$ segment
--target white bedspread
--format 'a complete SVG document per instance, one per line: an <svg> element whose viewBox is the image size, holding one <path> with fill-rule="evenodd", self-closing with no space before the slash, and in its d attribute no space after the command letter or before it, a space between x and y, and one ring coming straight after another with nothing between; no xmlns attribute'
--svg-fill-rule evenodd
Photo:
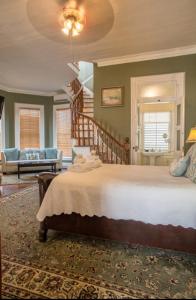
<svg viewBox="0 0 196 300"><path fill-rule="evenodd" d="M78 213L82 216L104 216L114 219L120 219L140 221L156 225L159 224L167 225L182 226L186 228L190 227L196 229L196 185L188 179L184 177L173 177L169 174L168 167L138 166L104 165L102 167L85 173L80 173L66 172L56 177L51 184L46 194L37 216L38 221L43 221L46 216L59 215L63 213L70 214L73 212Z"/></svg>

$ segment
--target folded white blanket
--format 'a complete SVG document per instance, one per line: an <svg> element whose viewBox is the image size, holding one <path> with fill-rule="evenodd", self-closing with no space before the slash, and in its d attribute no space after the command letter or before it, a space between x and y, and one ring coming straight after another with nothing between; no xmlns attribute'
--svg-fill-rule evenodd
<svg viewBox="0 0 196 300"><path fill-rule="evenodd" d="M101 167L102 163L98 156L93 155L86 158L85 158L81 155L79 155L75 158L74 163L74 164L69 167L68 170L68 171L81 173L82 172L87 172L91 170L95 169L99 167Z"/></svg>
<svg viewBox="0 0 196 300"><path fill-rule="evenodd" d="M75 164L69 167L68 170L68 171L75 172L87 172L96 168L101 167L102 163L98 161L87 161L86 163L80 164Z"/></svg>

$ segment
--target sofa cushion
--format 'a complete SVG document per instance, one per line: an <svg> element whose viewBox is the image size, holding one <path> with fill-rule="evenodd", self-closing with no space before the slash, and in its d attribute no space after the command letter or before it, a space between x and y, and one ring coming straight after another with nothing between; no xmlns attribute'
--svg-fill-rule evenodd
<svg viewBox="0 0 196 300"><path fill-rule="evenodd" d="M7 161L14 161L18 160L19 154L19 152L17 148L8 148L4 150L4 153Z"/></svg>
<svg viewBox="0 0 196 300"><path fill-rule="evenodd" d="M46 159L57 159L57 149L55 148L46 148L45 151L46 155Z"/></svg>

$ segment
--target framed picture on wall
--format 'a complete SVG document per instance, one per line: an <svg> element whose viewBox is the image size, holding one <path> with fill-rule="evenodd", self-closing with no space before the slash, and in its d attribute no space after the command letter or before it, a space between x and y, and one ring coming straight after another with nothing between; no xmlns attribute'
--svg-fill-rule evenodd
<svg viewBox="0 0 196 300"><path fill-rule="evenodd" d="M110 88L104 88L102 89L101 102L101 106L103 107L107 107L122 106L123 104L123 87L114 87Z"/></svg>

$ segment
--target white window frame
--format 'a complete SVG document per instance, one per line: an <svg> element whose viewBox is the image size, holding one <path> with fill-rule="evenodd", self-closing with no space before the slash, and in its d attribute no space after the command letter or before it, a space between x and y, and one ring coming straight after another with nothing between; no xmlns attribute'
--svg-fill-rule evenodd
<svg viewBox="0 0 196 300"><path fill-rule="evenodd" d="M181 124L178 126L181 132L180 147L180 151L177 151L176 146L177 143L176 138L175 130L177 129L176 122L176 116L172 115L172 121L174 124L172 132L172 136L173 142L171 145L171 151L182 153L183 152L185 136L184 134L185 126L185 72L176 73L151 75L135 77L130 77L130 82L131 106L130 104L131 116L130 128L131 136L131 145L130 158L131 164L138 164L138 152L134 150L138 147L138 137L139 133L138 124L138 119L137 106L139 102L142 103L157 102L158 98L160 103L166 101L173 102L177 104L180 99L182 116L181 120ZM142 83L159 83L165 81L176 81L176 97L158 97L142 98L138 97L138 86Z"/></svg>
<svg viewBox="0 0 196 300"><path fill-rule="evenodd" d="M36 109L40 110L40 129L39 127L40 135L40 149L44 148L45 146L45 128L44 109L44 105L40 105L21 103L15 103L15 148L16 146L19 150L20 148L20 109Z"/></svg>
<svg viewBox="0 0 196 300"><path fill-rule="evenodd" d="M56 120L56 110L59 109L70 109L70 104L60 104L58 105L53 105L53 145L56 149L57 147L57 135ZM73 158L71 156L69 157L63 156L64 161L65 160L69 160Z"/></svg>
<svg viewBox="0 0 196 300"><path fill-rule="evenodd" d="M2 146L2 150L1 148L2 151L5 147L5 102L4 104L3 111L2 111L1 126L2 138L1 142Z"/></svg>

